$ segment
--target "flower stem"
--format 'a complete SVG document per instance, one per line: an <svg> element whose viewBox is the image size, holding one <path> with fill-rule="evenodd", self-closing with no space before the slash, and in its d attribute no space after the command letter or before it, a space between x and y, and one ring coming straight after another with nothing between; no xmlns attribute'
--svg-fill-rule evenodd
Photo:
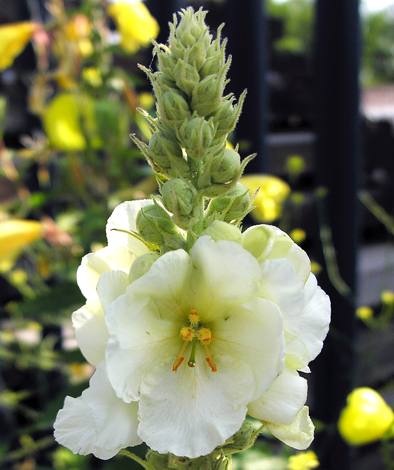
<svg viewBox="0 0 394 470"><path fill-rule="evenodd" d="M119 454L124 455L130 458L140 464L144 469L149 470L154 470L145 460L130 452L125 450L120 450Z"/></svg>

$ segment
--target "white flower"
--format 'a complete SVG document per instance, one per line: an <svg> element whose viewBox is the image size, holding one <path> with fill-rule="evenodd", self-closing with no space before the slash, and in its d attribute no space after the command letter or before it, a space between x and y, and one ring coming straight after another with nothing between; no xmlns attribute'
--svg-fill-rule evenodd
<svg viewBox="0 0 394 470"><path fill-rule="evenodd" d="M81 454L93 453L100 458L108 458L122 448L144 441L155 451L193 458L207 454L239 430L247 413L263 421L273 434L288 444L300 449L308 446L313 437L313 426L305 406L307 382L298 375L298 370L309 371L307 365L319 352L328 327L330 306L327 297L316 284L307 255L283 232L271 226L252 227L242 235L241 243L221 240L215 242L208 236L199 237L189 254L183 250L171 251L159 257L144 275L130 283L129 272L135 259L148 252L146 246L130 235L110 229L135 230L135 217L140 206L150 201L125 203L116 208L107 225L108 247L84 258L78 273L78 282L87 299L87 304L72 315L77 339L85 358L98 367L88 388L78 399L67 398L55 424L55 437L60 443ZM128 422L115 433L111 425L112 417L119 414ZM87 419L82 418L85 408L90 410ZM107 392L100 395L101 387Z"/></svg>

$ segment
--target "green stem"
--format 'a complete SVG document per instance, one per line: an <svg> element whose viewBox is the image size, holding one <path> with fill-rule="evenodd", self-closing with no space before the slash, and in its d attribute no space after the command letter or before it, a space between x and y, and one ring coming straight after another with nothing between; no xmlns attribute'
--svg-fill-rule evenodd
<svg viewBox="0 0 394 470"><path fill-rule="evenodd" d="M119 454L124 455L130 458L140 464L144 469L149 470L154 470L145 460L130 452L125 450L120 450Z"/></svg>
<svg viewBox="0 0 394 470"><path fill-rule="evenodd" d="M378 221L382 223L390 233L394 235L394 218L389 215L374 199L368 192L362 191L359 195L359 199L364 205L378 220Z"/></svg>

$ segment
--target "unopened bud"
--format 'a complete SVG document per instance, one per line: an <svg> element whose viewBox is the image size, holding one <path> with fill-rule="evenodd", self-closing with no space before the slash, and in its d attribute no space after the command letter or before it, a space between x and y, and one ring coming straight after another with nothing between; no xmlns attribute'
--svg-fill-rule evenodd
<svg viewBox="0 0 394 470"><path fill-rule="evenodd" d="M160 246L163 245L167 245L172 247L181 246L182 242L179 230L172 221L170 216L166 210L155 203L150 205L144 206L139 212L136 219L136 223L138 231L147 242Z"/></svg>
<svg viewBox="0 0 394 470"><path fill-rule="evenodd" d="M229 149L225 149L222 156L215 157L213 162L212 167L211 179L213 183L221 183L223 184L231 181L236 178L240 171L241 165L240 159L240 155L235 150Z"/></svg>
<svg viewBox="0 0 394 470"><path fill-rule="evenodd" d="M191 102L191 106L194 112L195 111L201 116L206 116L214 112L220 105L224 87L221 86L221 81L217 75L210 75L200 81L198 85L194 89Z"/></svg>
<svg viewBox="0 0 394 470"><path fill-rule="evenodd" d="M191 95L195 87L199 82L200 79L199 74L195 66L188 64L186 60L179 59L173 71L176 83L179 88L188 95Z"/></svg>
<svg viewBox="0 0 394 470"><path fill-rule="evenodd" d="M161 189L164 205L173 215L172 220L180 227L186 230L190 229L197 221L197 217L195 213L198 205L196 203L198 195L194 187L183 180L179 178L176 178L165 182Z"/></svg>
<svg viewBox="0 0 394 470"><path fill-rule="evenodd" d="M207 218L213 215L217 218L226 222L230 222L234 220L239 220L246 216L251 211L251 200L248 189L242 183L237 183L234 187L229 190L223 195L214 199L211 201L207 210Z"/></svg>
<svg viewBox="0 0 394 470"><path fill-rule="evenodd" d="M214 134L214 128L211 121L207 121L201 117L196 117L183 123L179 130L179 134L183 145L184 145L188 157L196 161L200 161L206 153L212 142Z"/></svg>
<svg viewBox="0 0 394 470"><path fill-rule="evenodd" d="M186 119L189 119L191 116L190 110L187 101L178 93L174 91L169 90L164 93L161 98L161 110L159 107L163 119L170 123L182 122Z"/></svg>

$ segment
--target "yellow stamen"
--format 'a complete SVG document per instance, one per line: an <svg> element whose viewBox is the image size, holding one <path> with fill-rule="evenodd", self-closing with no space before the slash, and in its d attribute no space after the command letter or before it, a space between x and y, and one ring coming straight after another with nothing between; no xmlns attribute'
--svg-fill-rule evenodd
<svg viewBox="0 0 394 470"><path fill-rule="evenodd" d="M186 341L192 341L193 337L193 329L190 327L182 327L180 333L181 338Z"/></svg>
<svg viewBox="0 0 394 470"><path fill-rule="evenodd" d="M191 310L191 312L189 316L189 320L191 325L193 326L197 326L199 323L199 316L196 310Z"/></svg>
<svg viewBox="0 0 394 470"><path fill-rule="evenodd" d="M201 344L203 345L206 355L206 360L212 371L212 372L216 372L217 370L217 366L210 352L208 345L204 343Z"/></svg>
<svg viewBox="0 0 394 470"><path fill-rule="evenodd" d="M212 340L213 337L211 332L208 328L202 327L198 332L198 338L201 342L202 344L209 345Z"/></svg>
<svg viewBox="0 0 394 470"><path fill-rule="evenodd" d="M180 352L173 364L173 368L172 369L173 371L177 371L178 368L184 360L185 359L184 354L190 342L184 341Z"/></svg>

